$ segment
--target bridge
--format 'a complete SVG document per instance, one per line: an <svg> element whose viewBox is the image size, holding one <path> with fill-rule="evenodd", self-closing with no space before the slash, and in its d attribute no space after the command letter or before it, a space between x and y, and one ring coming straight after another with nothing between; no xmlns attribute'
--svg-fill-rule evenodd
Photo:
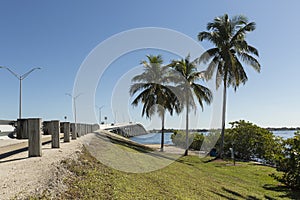
<svg viewBox="0 0 300 200"><path fill-rule="evenodd" d="M108 124L101 124L100 127L102 129L115 133L124 137L131 137L140 135L144 135L148 133L145 129L142 124L138 123L134 123L130 122L131 123L126 123ZM0 125L10 125L16 127L17 125L17 121L9 120L0 120Z"/></svg>
<svg viewBox="0 0 300 200"><path fill-rule="evenodd" d="M131 137L135 136L144 135L148 133L145 129L142 124L138 123L121 123L117 124L104 124L100 125L100 128L106 130L120 135L124 137Z"/></svg>
<svg viewBox="0 0 300 200"><path fill-rule="evenodd" d="M9 120L0 120L0 125L9 125L14 126L16 122L17 121Z"/></svg>

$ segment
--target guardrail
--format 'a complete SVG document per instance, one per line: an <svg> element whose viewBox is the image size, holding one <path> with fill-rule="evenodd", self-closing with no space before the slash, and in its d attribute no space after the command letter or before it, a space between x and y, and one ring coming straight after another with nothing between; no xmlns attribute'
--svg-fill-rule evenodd
<svg viewBox="0 0 300 200"><path fill-rule="evenodd" d="M70 136L73 141L77 138L100 129L98 124L73 123L67 122L60 122L59 120L45 121L43 122L41 118L31 118L27 119L18 119L17 121L7 120L0 120L0 125L9 125L16 126L17 130L17 139L28 139L28 156L31 157L42 156L42 134L51 135L51 143L52 148L60 148L60 132L64 133L63 137L65 142L70 142Z"/></svg>
<svg viewBox="0 0 300 200"><path fill-rule="evenodd" d="M10 120L0 120L0 125L8 125L15 126L13 125L17 122L16 121Z"/></svg>

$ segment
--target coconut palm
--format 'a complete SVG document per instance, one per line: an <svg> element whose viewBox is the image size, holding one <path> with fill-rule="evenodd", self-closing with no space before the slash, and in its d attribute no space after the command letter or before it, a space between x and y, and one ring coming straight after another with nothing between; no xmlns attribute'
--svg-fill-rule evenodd
<svg viewBox="0 0 300 200"><path fill-rule="evenodd" d="M235 92L241 83L245 84L248 78L244 69L244 65L249 65L259 72L261 67L256 58L259 56L257 49L247 43L245 39L247 33L255 30L256 25L253 21L249 23L247 17L240 15L236 16L230 19L227 14L215 18L214 21L207 24L207 31L199 32L198 37L199 41L207 40L215 45L215 47L208 50L199 57L199 62L209 63L206 72L206 78L211 79L216 70L216 82L217 90L223 81L223 97L222 120L221 143L218 157L223 157L225 123L226 103L226 97L227 87L233 86Z"/></svg>
<svg viewBox="0 0 300 200"><path fill-rule="evenodd" d="M177 84L177 88L181 91L180 100L182 105L185 105L186 113L186 149L184 155L188 155L188 151L189 143L188 139L189 125L189 113L190 109L194 109L196 112L196 103L194 98L195 96L203 111L203 101L208 104L210 104L212 100L212 94L210 90L206 87L198 83L200 79L203 80L203 76L204 72L197 72L197 66L195 61L191 62L190 60L190 56L188 56L184 59L178 60L173 60L168 66L172 67L176 71L178 75L179 79L176 84Z"/></svg>
<svg viewBox="0 0 300 200"><path fill-rule="evenodd" d="M130 95L132 96L137 95L132 103L133 106L137 106L139 102L143 103L142 116L146 115L147 118L150 118L157 112L160 117L162 121L161 136L161 151L163 151L164 145L164 131L165 115L167 110L172 116L174 110L179 113L180 109L180 104L178 99L174 92L177 89L167 84L172 77L167 75L169 75L169 68L165 66L162 66L163 61L161 55L155 56L151 55L147 57L148 61L142 61L141 63L144 67L144 71L143 73L132 78L133 84L130 89Z"/></svg>

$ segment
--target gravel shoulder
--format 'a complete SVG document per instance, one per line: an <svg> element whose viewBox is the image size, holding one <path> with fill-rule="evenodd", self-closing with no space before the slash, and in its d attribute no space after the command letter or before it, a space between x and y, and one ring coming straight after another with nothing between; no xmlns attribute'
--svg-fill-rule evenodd
<svg viewBox="0 0 300 200"><path fill-rule="evenodd" d="M9 199L13 198L18 199L25 199L28 195L39 194L46 191L54 197L59 198L56 195L66 189L63 183L64 176L67 175L68 171L60 166L60 162L66 159L76 159L82 149L84 142L89 141L92 134L88 134L70 142L71 143L65 143L61 142L59 149L52 149L51 144L43 145L42 150L42 157L36 157L28 158L28 153L27 151L13 155L9 157L0 160L0 199Z"/></svg>

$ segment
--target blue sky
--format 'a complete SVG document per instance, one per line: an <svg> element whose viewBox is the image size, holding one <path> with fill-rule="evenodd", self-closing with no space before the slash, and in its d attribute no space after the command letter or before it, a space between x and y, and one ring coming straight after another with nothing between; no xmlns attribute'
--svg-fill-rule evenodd
<svg viewBox="0 0 300 200"><path fill-rule="evenodd" d="M22 1L12 0L8 1L0 1L0 66L6 66L21 74L26 72L33 67L42 67L42 70L36 71L23 81L23 117L40 117L46 120L53 119L63 120L65 115L72 121L72 99L64 94L72 91L75 78L81 64L88 55L97 45L113 35L133 28L152 27L160 27L176 30L196 40L199 32L205 30L207 22L211 21L215 17L227 13L231 16L244 13L251 21L257 22L257 29L248 35L247 39L249 43L258 48L260 55L259 60L262 66L260 75L246 66L249 79L245 86L241 86L235 94L231 88L228 97L227 122L242 119L249 120L263 127L272 126L300 126L299 118L300 110L299 76L300 72L299 63L300 28L299 23L300 15L299 11L300 2L296 0L285 1L281 0L215 1L160 1L156 0L148 1L80 1L74 0ZM167 63L171 58L170 54L153 50L144 50L124 55L114 62L106 72L97 89L95 99L97 106L105 105L102 110L102 116L107 116L109 122L114 121L114 109L111 105L111 92L122 75L129 71L131 67L138 66L140 61L145 58L144 54L155 53L162 53ZM0 69L0 119L16 119L18 115L18 80L4 69ZM203 113L199 110L200 122L190 126L197 128L206 128L211 126L212 113L218 106L206 106ZM132 115L130 120L139 121L150 124L147 120L140 117L140 109L128 106ZM167 127L178 127L178 117L167 117ZM129 121L122 113L117 113L117 121ZM205 48L213 47L205 42L200 44ZM155 124L148 127L160 127Z"/></svg>

